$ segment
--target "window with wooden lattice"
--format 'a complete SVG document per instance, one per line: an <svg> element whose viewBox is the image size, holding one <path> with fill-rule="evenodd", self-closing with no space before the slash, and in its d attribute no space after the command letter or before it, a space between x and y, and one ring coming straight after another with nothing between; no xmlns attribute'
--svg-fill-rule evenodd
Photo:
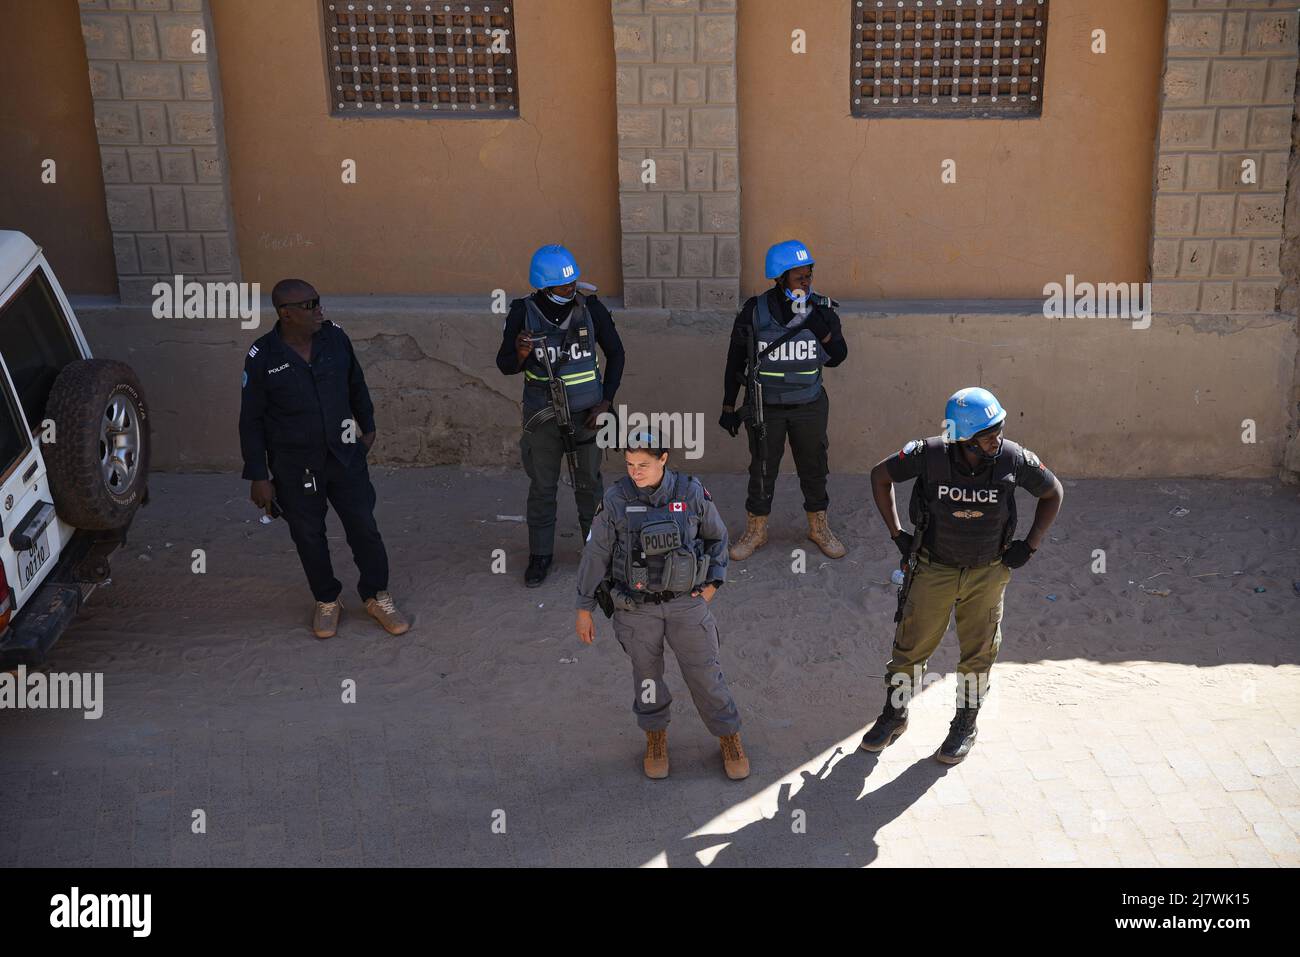
<svg viewBox="0 0 1300 957"><path fill-rule="evenodd" d="M518 115L518 80L516 67L513 4L502 0L482 0L472 3L394 2L348 2L344 0L322 0L328 92L333 116L445 116L496 117Z"/></svg>
<svg viewBox="0 0 1300 957"><path fill-rule="evenodd" d="M915 117L1013 118L1041 116L1049 0L852 0L851 115L867 117Z"/></svg>

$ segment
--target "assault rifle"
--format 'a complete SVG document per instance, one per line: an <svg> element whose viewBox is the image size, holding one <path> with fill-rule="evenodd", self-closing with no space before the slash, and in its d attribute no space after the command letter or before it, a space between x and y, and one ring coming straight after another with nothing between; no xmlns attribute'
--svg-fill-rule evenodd
<svg viewBox="0 0 1300 957"><path fill-rule="evenodd" d="M536 350L540 345L541 359L547 375L547 385L550 410L559 430L571 486L576 490L579 488L579 470L577 464L577 439L564 383L555 373L550 357L545 335L541 333L530 334L530 341Z"/></svg>
<svg viewBox="0 0 1300 957"><path fill-rule="evenodd" d="M919 515L919 519L915 524L911 548L903 563L904 579L898 590L898 599L894 622L898 623L902 620L906 603L914 578L916 568L919 560L918 555L926 528L929 522L929 512L922 498Z"/></svg>
<svg viewBox="0 0 1300 957"><path fill-rule="evenodd" d="M764 412L763 387L759 370L759 347L756 326L751 322L747 329L747 341L748 355L745 386L746 390L745 404L737 412L750 423L750 430L760 462L760 469L765 491L766 477L766 426Z"/></svg>

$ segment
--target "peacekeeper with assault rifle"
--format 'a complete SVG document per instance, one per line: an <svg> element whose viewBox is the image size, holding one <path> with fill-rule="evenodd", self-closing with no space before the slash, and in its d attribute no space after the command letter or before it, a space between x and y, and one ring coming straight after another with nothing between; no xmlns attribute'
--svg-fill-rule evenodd
<svg viewBox="0 0 1300 957"><path fill-rule="evenodd" d="M830 559L842 558L847 550L827 524L828 435L829 401L822 379L822 369L842 364L848 351L833 300L812 291L813 259L805 244L792 240L772 245L765 257L765 276L775 284L765 292L748 300L734 322L726 364L723 408L719 424L734 437L743 423L751 445L745 531L731 546L729 554L733 561L743 561L768 540L767 526L778 471L788 437L803 495L809 528L808 536ZM742 382L746 387L746 404L739 410L734 405Z"/></svg>
<svg viewBox="0 0 1300 957"><path fill-rule="evenodd" d="M989 691L989 674L1000 646L1004 593L1014 569L1024 566L1040 546L1063 504L1063 487L1034 453L1002 437L1006 412L992 393L979 387L961 389L947 401L944 435L912 441L873 468L871 476L873 499L903 559L905 570L900 593L892 655L886 667L886 700L881 714L861 742L862 750L882 751L907 729L909 699L921 689L925 665L945 634L954 609L959 648L956 714L935 759L951 765L961 762L976 743L976 716ZM1033 522L1024 539L1016 540L1016 487L1024 488L1038 499ZM915 529L911 534L901 529L892 485L915 478L908 511Z"/></svg>
<svg viewBox="0 0 1300 957"><path fill-rule="evenodd" d="M574 493L584 539L604 491L599 471L601 451L596 444L598 417L611 408L624 369L624 350L609 310L594 296L595 286L578 282L581 272L573 255L562 245L541 246L532 257L529 276L535 293L511 302L496 363L503 375L523 374L523 430L520 442L522 464L530 482L527 504L530 555L524 583L531 588L542 585L553 559L558 489L561 470L566 468ZM605 354L606 368L602 377L596 346Z"/></svg>

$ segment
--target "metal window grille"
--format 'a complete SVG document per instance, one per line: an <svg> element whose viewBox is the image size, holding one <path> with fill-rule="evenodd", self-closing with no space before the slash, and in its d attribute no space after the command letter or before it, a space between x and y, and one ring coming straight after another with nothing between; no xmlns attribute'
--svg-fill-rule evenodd
<svg viewBox="0 0 1300 957"><path fill-rule="evenodd" d="M1041 115L1049 0L854 0L851 59L851 114L870 117L1035 117Z"/></svg>
<svg viewBox="0 0 1300 957"><path fill-rule="evenodd" d="M504 0L478 0L472 3L322 1L327 80L332 116L518 116L518 79L516 69L513 4Z"/></svg>

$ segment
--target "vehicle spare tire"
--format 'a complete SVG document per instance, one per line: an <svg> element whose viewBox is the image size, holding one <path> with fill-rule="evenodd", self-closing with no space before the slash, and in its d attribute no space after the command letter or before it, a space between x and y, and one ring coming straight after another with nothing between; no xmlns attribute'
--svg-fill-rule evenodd
<svg viewBox="0 0 1300 957"><path fill-rule="evenodd" d="M151 443L148 409L138 378L128 365L103 358L73 361L60 372L54 383L46 407L46 417L54 423L53 441L43 443L42 449L56 512L67 523L80 529L109 530L126 528L145 495Z"/></svg>

